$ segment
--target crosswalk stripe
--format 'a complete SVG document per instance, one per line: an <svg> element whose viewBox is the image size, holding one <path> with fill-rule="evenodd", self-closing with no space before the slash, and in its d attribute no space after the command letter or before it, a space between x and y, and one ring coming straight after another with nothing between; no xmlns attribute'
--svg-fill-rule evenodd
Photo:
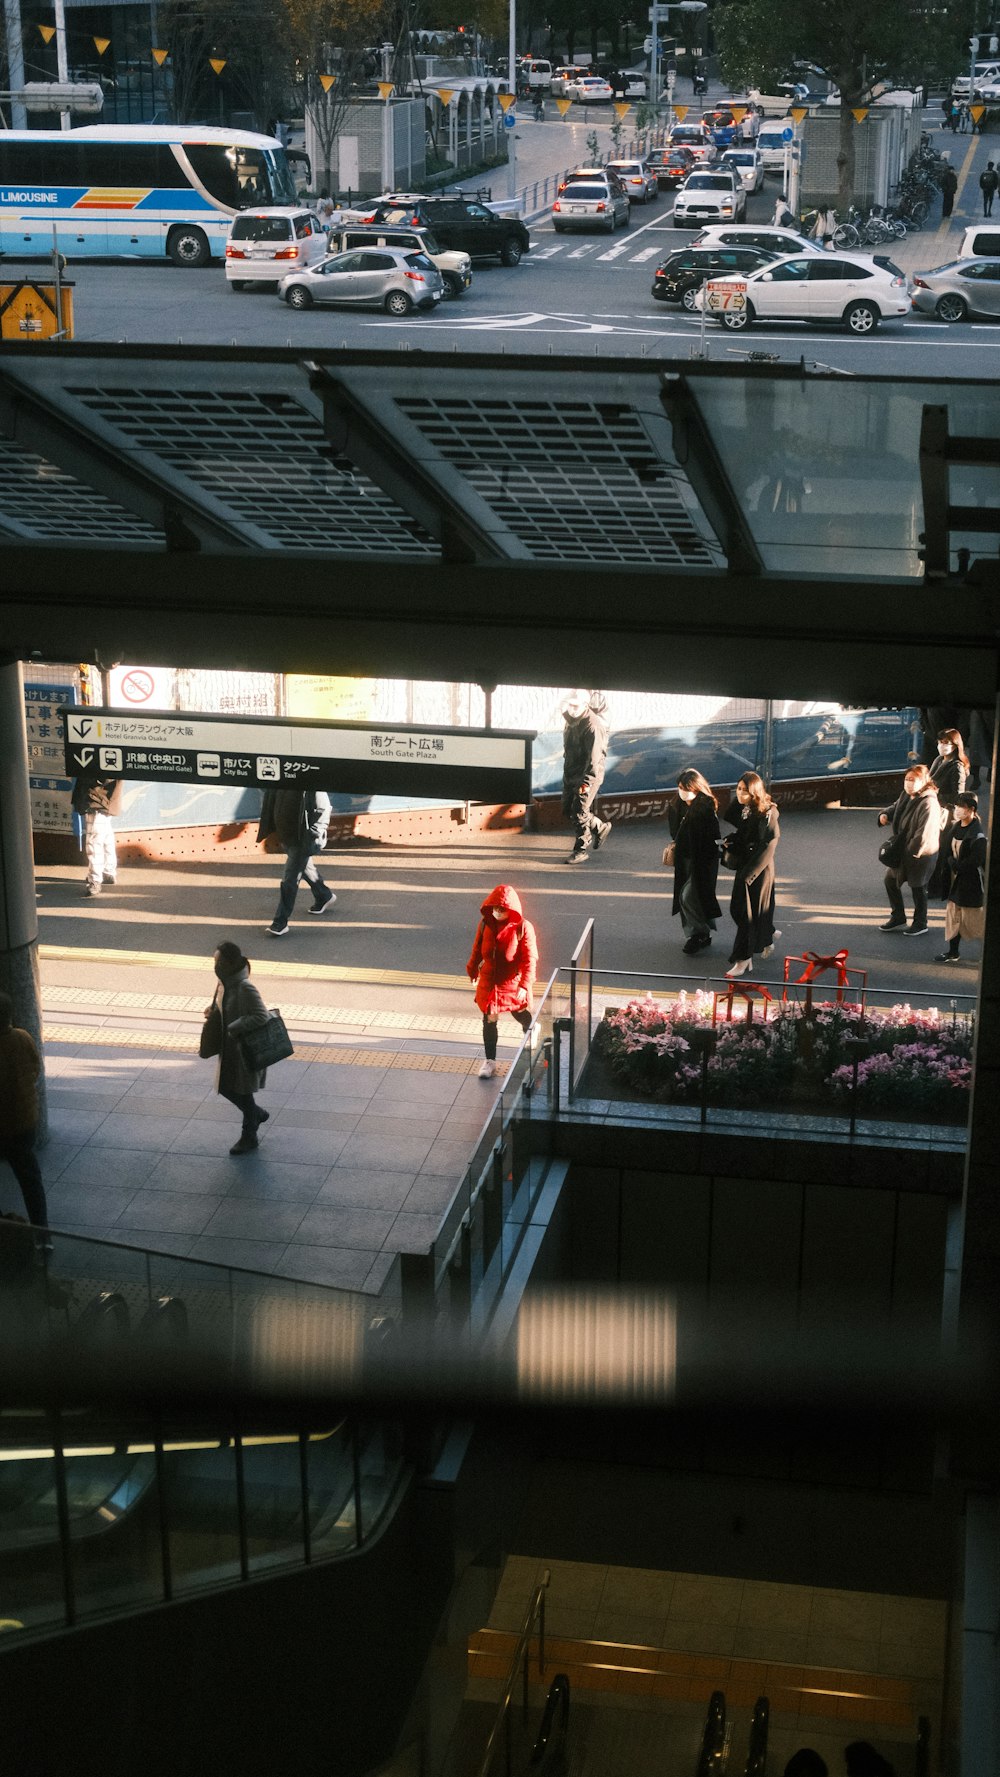
<svg viewBox="0 0 1000 1777"><path fill-rule="evenodd" d="M594 252L597 244L592 242L578 248L569 253L569 257L576 259L584 257Z"/></svg>
<svg viewBox="0 0 1000 1777"><path fill-rule="evenodd" d="M662 250L658 247L652 247L643 250L634 256L630 262L637 264L643 263L651 258L656 257Z"/></svg>
<svg viewBox="0 0 1000 1777"><path fill-rule="evenodd" d="M628 244L622 243L599 255L599 260L612 260L618 258L624 253L628 251Z"/></svg>

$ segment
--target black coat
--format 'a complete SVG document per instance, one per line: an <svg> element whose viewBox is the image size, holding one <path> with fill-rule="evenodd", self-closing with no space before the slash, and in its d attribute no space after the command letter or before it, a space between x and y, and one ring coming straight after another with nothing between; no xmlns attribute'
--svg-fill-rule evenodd
<svg viewBox="0 0 1000 1777"><path fill-rule="evenodd" d="M715 804L709 796L699 792L690 804L678 802L676 822L672 819L670 825L674 840L674 882L672 911L675 916L681 911L681 892L687 881L692 881L704 916L708 921L721 917L721 910L716 895L719 855L720 826Z"/></svg>
<svg viewBox="0 0 1000 1777"><path fill-rule="evenodd" d="M742 805L735 797L722 818L736 830L727 840L727 858L736 863L736 876L730 902L730 913L739 930L748 928L751 953L772 942L775 895L774 858L780 835L778 809L773 803L763 813L750 804Z"/></svg>
<svg viewBox="0 0 1000 1777"><path fill-rule="evenodd" d="M330 797L325 791L308 791L279 787L264 792L256 843L261 844L274 832L286 853L310 835L314 850L325 849L331 812Z"/></svg>
<svg viewBox="0 0 1000 1777"><path fill-rule="evenodd" d="M896 879L911 886L928 887L938 863L942 824L942 812L934 784L928 784L913 797L904 789L894 805L882 811L889 819L893 833L902 836L904 848L903 858L895 870Z"/></svg>
<svg viewBox="0 0 1000 1777"><path fill-rule="evenodd" d="M120 812L122 796L122 784L120 779L111 776L91 772L81 774L75 781L71 797L71 804L74 811L82 816L88 813L101 813L113 816Z"/></svg>
<svg viewBox="0 0 1000 1777"><path fill-rule="evenodd" d="M978 908L984 904L984 883L987 854L987 841L978 818L974 818L965 828L958 822L948 828L944 836L943 849L948 863L949 875L946 898L961 907Z"/></svg>
<svg viewBox="0 0 1000 1777"><path fill-rule="evenodd" d="M941 806L951 812L954 808L957 796L964 791L968 773L958 754L944 759L938 754L930 768L930 774Z"/></svg>
<svg viewBox="0 0 1000 1777"><path fill-rule="evenodd" d="M580 717L565 717L563 789L565 794L573 794L585 786L596 791L604 777L610 727L604 717L589 706Z"/></svg>

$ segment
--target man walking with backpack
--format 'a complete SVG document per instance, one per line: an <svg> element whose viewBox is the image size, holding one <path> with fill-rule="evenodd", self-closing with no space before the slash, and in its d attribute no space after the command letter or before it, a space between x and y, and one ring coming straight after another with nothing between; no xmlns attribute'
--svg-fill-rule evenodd
<svg viewBox="0 0 1000 1777"><path fill-rule="evenodd" d="M279 893L279 904L267 933L276 938L287 934L300 880L304 878L312 890L313 900L308 912L319 916L335 903L336 896L323 880L312 860L312 853L325 849L331 812L330 798L325 792L280 788L265 792L257 838L261 844L274 832L287 855Z"/></svg>
<svg viewBox="0 0 1000 1777"><path fill-rule="evenodd" d="M993 204L1000 180L992 160L987 163L987 168L980 176L979 184L983 197L983 212L985 218L991 216Z"/></svg>

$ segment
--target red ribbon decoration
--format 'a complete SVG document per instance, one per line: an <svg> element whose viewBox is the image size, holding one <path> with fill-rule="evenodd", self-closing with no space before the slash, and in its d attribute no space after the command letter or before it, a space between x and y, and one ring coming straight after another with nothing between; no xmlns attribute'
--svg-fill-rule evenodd
<svg viewBox="0 0 1000 1777"><path fill-rule="evenodd" d="M805 952L800 960L808 964L805 971L798 979L799 984L812 982L818 976L831 969L836 969L838 989L850 985L846 963L849 953L845 947L834 954L823 957L814 951Z"/></svg>

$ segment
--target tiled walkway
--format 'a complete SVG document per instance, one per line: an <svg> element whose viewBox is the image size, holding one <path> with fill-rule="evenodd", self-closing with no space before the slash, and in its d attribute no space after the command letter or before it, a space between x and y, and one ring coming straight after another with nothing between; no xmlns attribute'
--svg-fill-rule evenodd
<svg viewBox="0 0 1000 1777"><path fill-rule="evenodd" d="M426 1250L455 1191L494 1098L493 1088L476 1077L481 1050L469 1019L430 1021L469 1028L465 1043L413 1027L383 1035L332 1032L306 1008L285 1007L297 1055L272 1070L260 1101L271 1112L256 1153L234 1159L227 1150L239 1134L239 1114L214 1091L215 1064L196 1057L201 1018L183 1017L186 1006L158 1009L153 995L141 1013L64 1004L45 1007L50 1142L41 1155L52 1225L60 1230L342 1287L377 1291L398 1250ZM7 1169L0 1173L0 1208L22 1211L17 1188ZM311 1027L295 1024L295 1011L309 1015Z"/></svg>

